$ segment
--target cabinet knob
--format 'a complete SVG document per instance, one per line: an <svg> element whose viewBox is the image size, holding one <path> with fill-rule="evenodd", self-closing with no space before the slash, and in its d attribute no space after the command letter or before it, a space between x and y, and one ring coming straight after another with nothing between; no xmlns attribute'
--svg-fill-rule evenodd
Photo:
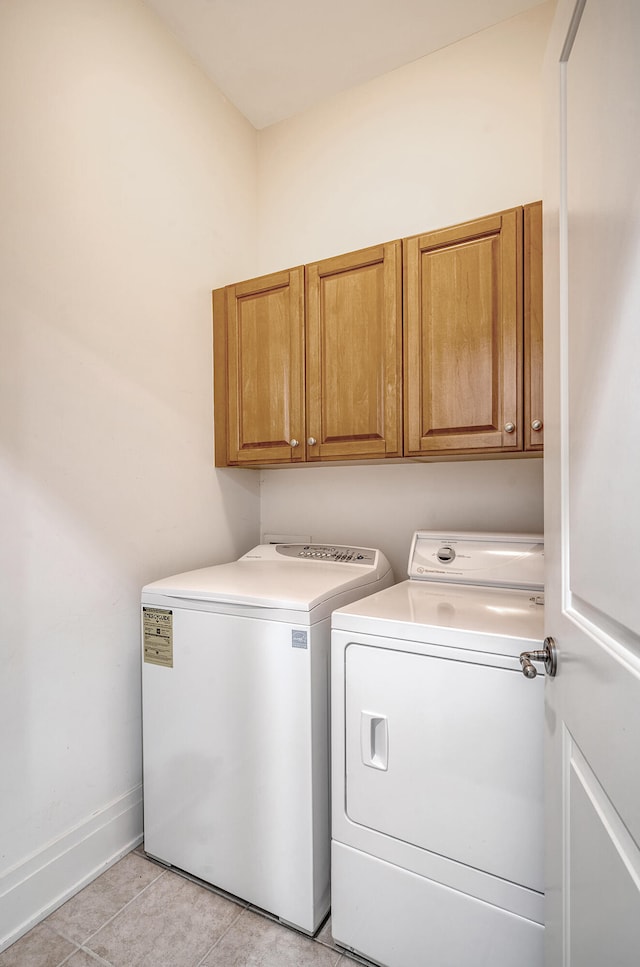
<svg viewBox="0 0 640 967"><path fill-rule="evenodd" d="M307 440L307 444L310 446L315 446L317 443L316 437L310 436Z"/></svg>
<svg viewBox="0 0 640 967"><path fill-rule="evenodd" d="M539 431L541 430L543 425L542 421L538 419L534 419L531 423L531 429L535 431Z"/></svg>
<svg viewBox="0 0 640 967"><path fill-rule="evenodd" d="M509 433L513 433L514 432L516 428L514 423L512 422L507 422L504 426L504 428L505 432Z"/></svg>
<svg viewBox="0 0 640 967"><path fill-rule="evenodd" d="M293 448L295 448L299 446L299 441L295 438L290 440L290 446Z"/></svg>

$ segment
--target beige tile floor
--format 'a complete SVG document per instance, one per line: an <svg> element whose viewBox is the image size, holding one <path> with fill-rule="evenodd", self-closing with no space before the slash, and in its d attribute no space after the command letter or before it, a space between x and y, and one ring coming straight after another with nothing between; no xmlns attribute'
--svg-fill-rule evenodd
<svg viewBox="0 0 640 967"><path fill-rule="evenodd" d="M314 940L285 927L241 902L220 894L151 861L139 849L130 853L95 880L0 955L0 967L155 967L338 967L354 967L354 960L334 944L328 920Z"/></svg>

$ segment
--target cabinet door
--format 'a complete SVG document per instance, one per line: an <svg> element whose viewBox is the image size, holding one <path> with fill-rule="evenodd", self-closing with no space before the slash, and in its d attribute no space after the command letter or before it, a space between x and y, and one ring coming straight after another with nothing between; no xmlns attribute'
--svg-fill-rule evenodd
<svg viewBox="0 0 640 967"><path fill-rule="evenodd" d="M405 239L405 455L521 451L522 447L522 211L521 207L454 227Z"/></svg>
<svg viewBox="0 0 640 967"><path fill-rule="evenodd" d="M543 421L543 335L542 230L542 201L524 206L524 449L528 451L538 451L543 449L544 438Z"/></svg>
<svg viewBox="0 0 640 967"><path fill-rule="evenodd" d="M401 242L395 241L308 265L306 270L307 313L306 330L307 432L307 460L319 460L396 457L402 455L401 417L402 413L402 328Z"/></svg>
<svg viewBox="0 0 640 967"><path fill-rule="evenodd" d="M216 449L216 465L291 463L304 461L304 268L298 267L214 291L214 394Z"/></svg>

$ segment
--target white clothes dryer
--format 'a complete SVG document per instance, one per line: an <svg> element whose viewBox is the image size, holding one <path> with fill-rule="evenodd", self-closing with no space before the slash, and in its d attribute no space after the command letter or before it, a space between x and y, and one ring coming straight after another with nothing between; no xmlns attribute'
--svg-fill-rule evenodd
<svg viewBox="0 0 640 967"><path fill-rule="evenodd" d="M332 621L332 926L335 941L387 967L543 967L543 668L534 679L523 676L519 654L540 649L543 636L543 541L539 535L462 534L422 531L413 536L408 580L335 612Z"/></svg>
<svg viewBox="0 0 640 967"><path fill-rule="evenodd" d="M278 544L257 546L235 562L192 571L149 584L142 590L144 814L145 850L153 856L241 898L312 934L329 908L329 675L330 619L331 610L393 583L389 562L379 550L344 546Z"/></svg>

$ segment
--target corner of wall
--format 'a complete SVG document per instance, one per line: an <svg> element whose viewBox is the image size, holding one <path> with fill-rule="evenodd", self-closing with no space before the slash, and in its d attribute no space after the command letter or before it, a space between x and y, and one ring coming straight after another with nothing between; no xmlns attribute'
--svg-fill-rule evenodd
<svg viewBox="0 0 640 967"><path fill-rule="evenodd" d="M139 785L25 859L0 878L0 951L4 950L123 856L142 842L142 786Z"/></svg>

